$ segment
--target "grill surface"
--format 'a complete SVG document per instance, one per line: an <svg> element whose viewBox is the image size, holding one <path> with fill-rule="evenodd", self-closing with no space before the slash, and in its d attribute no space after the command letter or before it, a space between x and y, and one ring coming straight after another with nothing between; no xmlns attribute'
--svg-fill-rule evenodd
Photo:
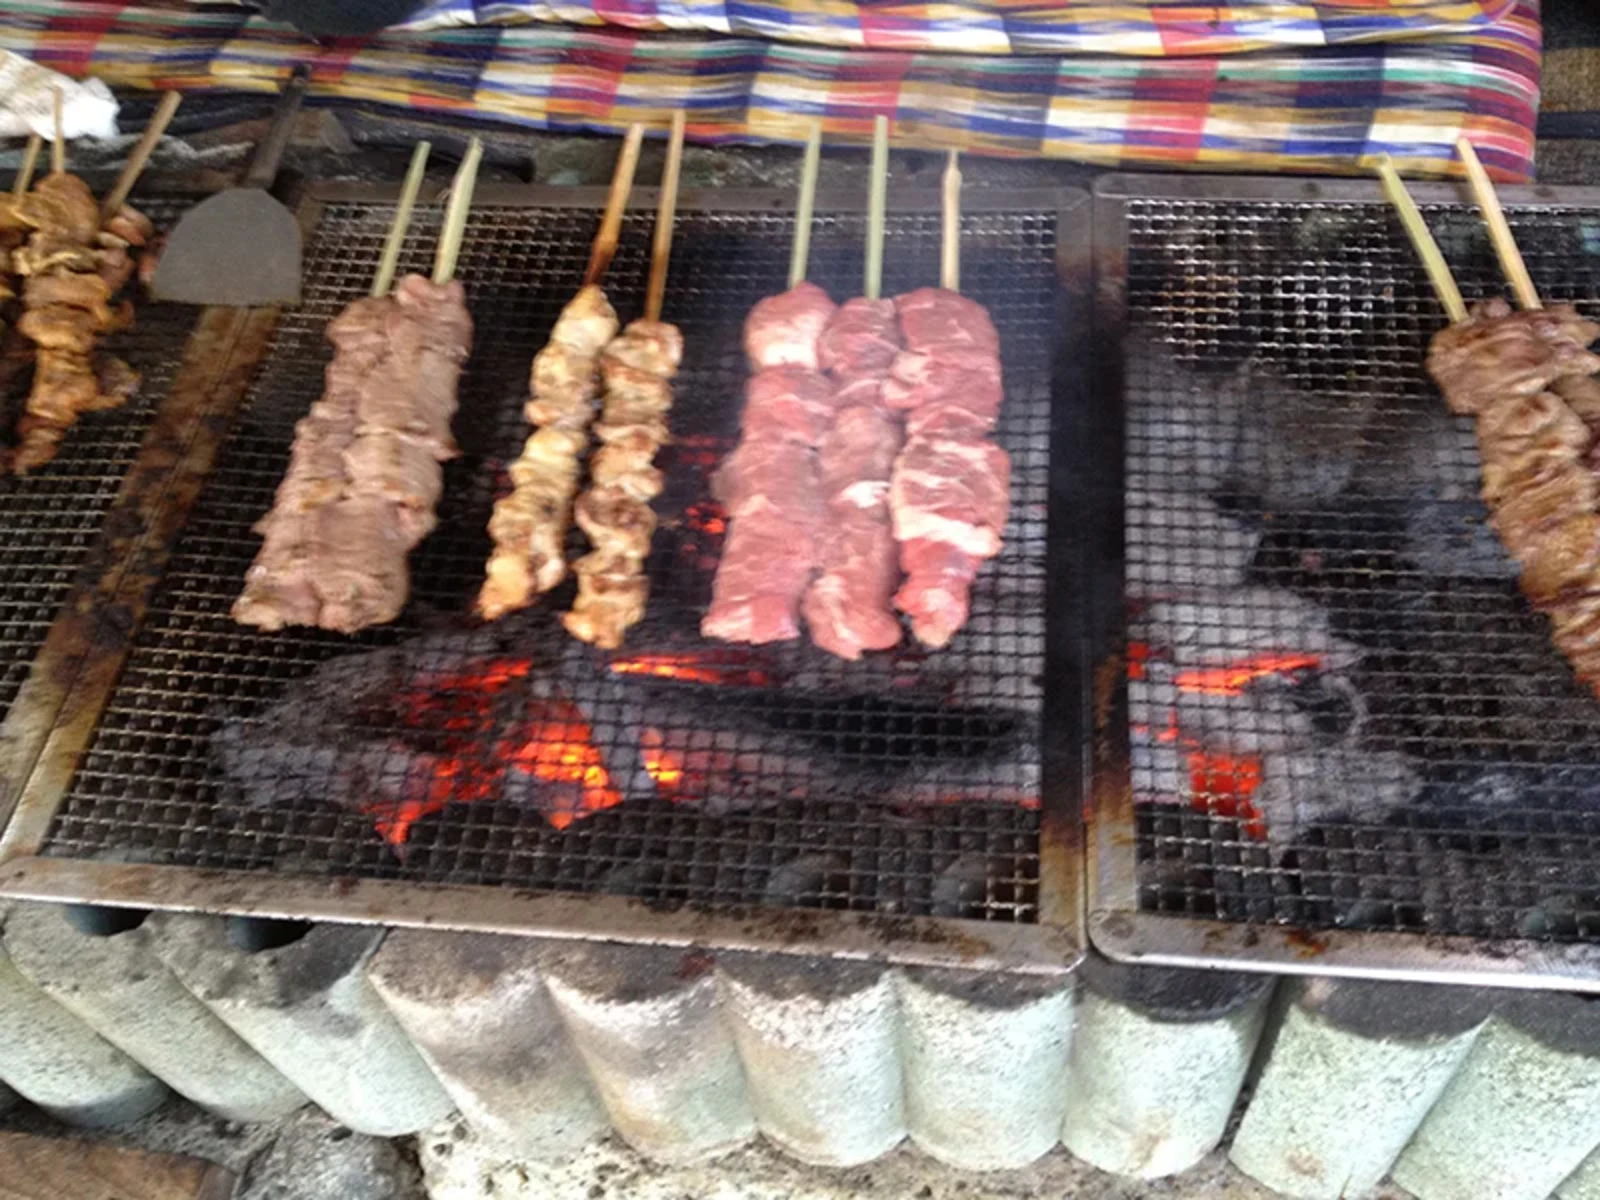
<svg viewBox="0 0 1600 1200"><path fill-rule="evenodd" d="M103 521L178 364L197 309L138 300L134 328L105 339L106 350L127 360L143 376L139 393L121 409L85 415L67 436L55 461L23 478L0 477L0 721L10 709L55 616L97 539ZM8 385L3 409L8 413L20 413L32 377L29 369ZM140 200L142 209L162 228L177 209L173 201Z"/></svg>
<svg viewBox="0 0 1600 1200"><path fill-rule="evenodd" d="M552 618L568 604L570 583L537 612L472 633L466 620L488 550L484 527L504 464L518 449L528 365L581 276L596 218L592 210L485 206L474 211L460 265L477 329L455 427L465 455L449 466L440 526L413 555L412 601L400 623L350 639L303 629L268 635L235 625L227 613L259 543L249 528L267 509L286 462L293 425L320 392L325 322L366 288L392 210L379 204L329 204L307 248L304 307L283 319L265 365L190 519L89 750L49 832L42 854L260 872L605 892L666 900L815 907L1026 922L1038 919L1039 829L1038 797L1052 339L1055 332L1055 213L969 213L964 220L964 275L1004 332L1007 403L998 437L1014 459L1012 518L1003 555L981 573L969 626L940 654L905 651L852 666L795 645L711 660L724 686L658 676L650 664L687 662L717 648L698 637L720 536L706 476L736 435L744 376L739 327L752 302L783 287L792 222L755 212L680 212L666 315L683 326L688 348L671 419L677 444L662 454L669 481L652 555L650 615L618 658L653 656L624 671L565 638ZM431 656L414 689L464 737L414 729L408 700L385 696L344 722L334 742L378 747L362 792L330 765L278 753L259 788L224 772L218 747L231 738L268 746L320 665L386 646L407 663ZM511 710L523 716L553 679L568 747L527 770L571 785L514 795L495 750L506 706L481 699L514 659ZM885 291L923 285L937 277L937 216L891 213ZM844 216L821 219L812 244L812 278L842 299L857 287L863 222ZM638 313L651 222L632 214L607 284L624 320ZM624 802L561 827L593 784L595 755ZM643 789L630 787L620 764L637 745L641 721L662 753ZM439 213L419 210L406 266L425 270ZM442 807L428 799L441 774L495 781ZM357 811L361 797L379 791L413 805L403 820Z"/></svg>
<svg viewBox="0 0 1600 1200"><path fill-rule="evenodd" d="M1422 365L1428 339L1444 319L1399 228L1383 204L1134 197L1125 200L1127 297L1124 559L1128 662L1128 747L1134 798L1133 910L1185 920L1560 943L1600 942L1600 704L1577 683L1516 588L1514 568L1484 523L1471 422L1450 417ZM1600 215L1581 207L1512 209L1512 223L1542 295L1594 314L1600 283ZM1428 217L1468 298L1500 294L1504 286L1474 210L1431 206ZM1412 938L1363 943L1364 965L1426 967L1431 953Z"/></svg>

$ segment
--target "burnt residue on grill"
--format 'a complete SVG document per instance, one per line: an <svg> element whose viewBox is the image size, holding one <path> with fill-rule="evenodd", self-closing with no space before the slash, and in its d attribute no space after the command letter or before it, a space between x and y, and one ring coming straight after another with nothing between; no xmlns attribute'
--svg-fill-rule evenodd
<svg viewBox="0 0 1600 1200"><path fill-rule="evenodd" d="M1054 214L971 212L962 247L974 290L1004 332L1008 397L997 436L1013 458L1013 515L1003 554L980 575L967 628L937 654L912 645L849 665L803 644L753 648L708 643L698 635L725 527L708 479L736 436L745 374L739 330L751 303L783 287L791 221L765 211L681 212L666 314L687 336L652 555L650 611L612 655L571 642L555 619L571 600L564 587L533 612L484 626L468 615L487 553L486 516L521 440L528 364L582 274L595 215L587 210L485 205L475 209L460 265L477 329L455 430L465 454L448 466L439 527L412 555L412 600L401 622L348 639L310 629L267 634L233 625L227 613L258 543L249 528L267 508L286 461L294 424L321 389L325 321L365 289L390 213L376 204L329 202L308 245L304 308L286 315L182 535L41 853L74 858L107 855L184 867L617 894L659 905L850 910L859 914L1030 922L1038 919L1052 338L1057 324ZM907 289L937 278L939 220L931 213L890 215L887 289ZM828 215L813 236L812 277L842 298L857 289L862 219ZM625 317L637 312L647 263L649 219L630 214L607 287ZM423 263L432 248L416 237L403 268Z"/></svg>
<svg viewBox="0 0 1600 1200"><path fill-rule="evenodd" d="M1518 595L1514 566L1485 524L1472 431L1446 412L1421 363L1439 316L1408 248L1381 205L1131 200L1127 206L1125 665L1125 754L1102 755L1099 770L1132 780L1139 906L1149 912L1294 926L1571 941L1600 939L1600 708L1551 647L1546 623ZM1544 209L1516 229L1543 296L1588 305L1600 289L1600 260L1576 250L1584 214ZM1494 294L1502 281L1470 211L1432 216L1468 294Z"/></svg>

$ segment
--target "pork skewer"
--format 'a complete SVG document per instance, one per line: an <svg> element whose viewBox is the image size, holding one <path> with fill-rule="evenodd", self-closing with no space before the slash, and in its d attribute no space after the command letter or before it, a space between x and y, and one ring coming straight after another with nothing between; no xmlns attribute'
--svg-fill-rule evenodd
<svg viewBox="0 0 1600 1200"><path fill-rule="evenodd" d="M1436 268L1429 269L1452 323L1432 337L1426 364L1453 412L1476 417L1484 498L1497 536L1520 565L1519 586L1534 608L1551 618L1554 641L1581 680L1600 696L1600 492L1592 462L1600 420L1600 387L1594 378L1600 359L1588 350L1600 328L1567 305L1541 306L1507 226L1494 240L1524 309L1516 313L1500 298L1465 310L1452 282L1441 288ZM1387 161L1380 164L1385 186L1424 262L1443 262L1423 220ZM1477 178L1479 205L1486 215L1499 206L1485 178Z"/></svg>
<svg viewBox="0 0 1600 1200"><path fill-rule="evenodd" d="M683 341L679 328L660 320L670 257L685 130L685 112L674 113L660 194L644 317L629 324L604 350L599 363L605 390L600 420L593 429L601 444L590 460L590 486L575 504L575 520L595 549L572 564L578 587L573 609L562 617L565 628L577 639L610 650L620 648L626 630L643 619L649 585L643 567L657 521L649 502L662 491L663 479L652 460L669 437L666 416L672 402L671 382L681 361Z"/></svg>
<svg viewBox="0 0 1600 1200"><path fill-rule="evenodd" d="M121 204L103 228L100 208L84 181L65 172L59 88L55 96L56 136L51 149L52 172L14 206L19 220L31 230L26 242L12 254L13 266L27 279L22 292L25 311L17 327L36 347L34 380L18 430L18 442L9 464L19 476L53 459L66 432L83 412L118 407L137 389L138 377L124 362L95 352L98 337L131 321L131 307L112 308L112 299L134 272L129 246L143 243L153 231L145 217ZM137 171L129 174L129 188Z"/></svg>
<svg viewBox="0 0 1600 1200"><path fill-rule="evenodd" d="M819 480L825 515L818 537L818 573L807 589L801 609L814 644L846 660L858 659L864 651L887 649L899 643L902 631L891 602L900 575L889 504L891 471L905 439L901 415L884 404L884 385L901 346L894 301L880 298L885 231L888 154L888 121L881 116L875 121L863 292L836 310L819 341L819 358L835 388L835 411L818 447Z"/></svg>
<svg viewBox="0 0 1600 1200"><path fill-rule="evenodd" d="M370 296L349 304L328 326L327 336L336 348L321 397L297 425L288 468L269 511L254 529L264 540L232 611L236 621L271 631L290 625L315 626L347 634L397 618L409 593L408 554L435 525L434 508L442 491L442 463L458 453L450 431L460 370L470 348L472 325L461 284L453 280L482 149L475 137L455 176L431 278L408 274L390 291L388 287L426 161L427 143L417 148Z"/></svg>
<svg viewBox="0 0 1600 1200"><path fill-rule="evenodd" d="M513 490L496 502L487 527L493 546L476 604L479 614L491 620L530 604L537 597L556 587L566 577L565 543L600 385L600 353L618 332L619 321L600 284L615 251L643 137L643 126L635 123L628 131L616 165L607 204L581 289L561 312L546 345L534 359L530 377L530 398L523 411L533 429L517 459L508 468Z"/></svg>
<svg viewBox="0 0 1600 1200"><path fill-rule="evenodd" d="M894 598L895 606L910 618L914 635L927 647L944 647L968 619L971 587L984 560L998 555L1009 512L1010 457L988 436L996 424L1003 395L998 335L984 307L959 294L959 168L952 152L944 177L940 288L924 288L898 297L895 302L905 348L896 358L883 392L889 406L906 411L908 439L894 466L889 500L905 579Z"/></svg>
<svg viewBox="0 0 1600 1200"><path fill-rule="evenodd" d="M745 324L744 345L754 373L747 384L740 443L721 465L713 481L713 493L725 509L729 528L714 581L711 603L700 625L703 636L755 644L795 639L800 635L800 605L818 566L817 539L824 518L816 448L834 415L834 385L820 370L819 340L836 308L824 291L805 280L810 221L820 158L820 125L812 126L798 192L796 237L787 291L761 300L752 309Z"/></svg>

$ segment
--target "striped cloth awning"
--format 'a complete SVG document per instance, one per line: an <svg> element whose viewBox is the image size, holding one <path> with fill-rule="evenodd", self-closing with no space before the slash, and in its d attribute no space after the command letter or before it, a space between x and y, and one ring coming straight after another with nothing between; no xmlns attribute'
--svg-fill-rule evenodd
<svg viewBox="0 0 1600 1200"><path fill-rule="evenodd" d="M1202 5L1188 0L1051 0L938 0L914 3L903 0L434 0L409 25L416 29L458 25L534 22L616 26L641 30L715 33L857 49L924 50L1000 55L1089 53L1148 56L1210 55L1289 47L1315 47L1477 32L1489 28L1514 8L1514 0L1325 0L1313 3L1261 0Z"/></svg>
<svg viewBox="0 0 1600 1200"><path fill-rule="evenodd" d="M708 142L799 142L813 118L821 118L829 141L866 141L875 114L890 115L897 144L1172 169L1355 173L1386 152L1413 175L1451 174L1456 137L1468 134L1499 178L1518 181L1530 175L1538 100L1539 32L1537 0L1517 0L1500 19L1477 30L1376 44L1162 58L1106 55L1010 56L824 48L755 38L532 24L403 30L321 44L237 9L173 10L82 0L10 0L0 7L0 44L72 75L92 73L117 86L272 91L297 63L311 64L313 94L487 117L542 129L618 131L637 120L665 123L673 108L688 108L690 136Z"/></svg>

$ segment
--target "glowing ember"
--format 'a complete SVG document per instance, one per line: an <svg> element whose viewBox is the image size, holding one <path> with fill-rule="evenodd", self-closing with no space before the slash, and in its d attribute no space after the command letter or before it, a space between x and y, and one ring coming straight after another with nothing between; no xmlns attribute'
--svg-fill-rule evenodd
<svg viewBox="0 0 1600 1200"><path fill-rule="evenodd" d="M666 747L662 732L653 728L646 728L641 733L640 742L645 769L662 794L671 797L680 792L684 781L684 759L681 754Z"/></svg>
<svg viewBox="0 0 1600 1200"><path fill-rule="evenodd" d="M1265 822L1252 800L1263 779L1262 761L1258 755L1232 756L1195 749L1187 753L1193 809L1213 815L1241 820L1246 836L1263 841L1267 835Z"/></svg>
<svg viewBox="0 0 1600 1200"><path fill-rule="evenodd" d="M1312 654L1262 654L1250 656L1223 666L1177 671L1173 681L1180 690L1209 695L1239 695L1252 683L1264 677L1320 668L1322 657Z"/></svg>
<svg viewBox="0 0 1600 1200"><path fill-rule="evenodd" d="M754 656L737 651L709 651L701 652L640 654L614 660L610 664L611 672L621 675L640 675L717 686L742 686L765 687L774 684L774 679Z"/></svg>
<svg viewBox="0 0 1600 1200"><path fill-rule="evenodd" d="M533 665L524 659L500 659L465 674L432 677L398 694L392 702L397 721L376 721L405 730L399 739L418 743L417 763L428 768L427 780L406 781L408 796L374 803L363 809L387 843L403 847L415 822L450 805L503 796L518 778L531 778L546 786L543 814L555 828L564 828L580 817L620 803L621 795L612 788L590 727L579 710L569 701L514 693L512 689L529 675Z"/></svg>
<svg viewBox="0 0 1600 1200"><path fill-rule="evenodd" d="M1134 726L1134 731L1160 744L1178 744L1184 748L1188 770L1191 808L1206 814L1240 821L1245 835L1258 841L1267 838L1266 822L1253 800L1263 780L1263 764L1259 754L1234 755L1206 750L1199 741L1181 733L1176 709L1168 713L1166 727L1156 730L1146 726ZM1223 666L1187 669L1175 672L1172 682L1182 691L1201 695L1236 696L1260 679L1321 668L1322 657L1312 654L1265 653L1247 656ZM1146 679L1154 654L1149 644L1134 642L1128 645L1127 673L1130 680Z"/></svg>

